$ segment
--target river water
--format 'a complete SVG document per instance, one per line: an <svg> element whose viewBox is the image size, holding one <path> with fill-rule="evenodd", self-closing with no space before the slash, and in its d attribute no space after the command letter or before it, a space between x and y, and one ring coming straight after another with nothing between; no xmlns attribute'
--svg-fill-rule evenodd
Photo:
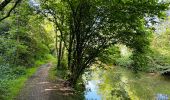
<svg viewBox="0 0 170 100"><path fill-rule="evenodd" d="M161 76L159 74L151 73L143 73L135 74L129 70L124 68L116 67L112 67L107 69L102 69L96 68L91 71L91 73L85 73L87 74L83 75L83 79L85 80L86 85L86 89L84 93L85 99L88 100L170 100L170 78Z"/></svg>

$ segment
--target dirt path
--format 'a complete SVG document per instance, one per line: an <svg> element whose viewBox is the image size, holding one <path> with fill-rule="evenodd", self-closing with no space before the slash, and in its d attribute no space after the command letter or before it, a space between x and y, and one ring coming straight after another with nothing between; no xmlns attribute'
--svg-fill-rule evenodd
<svg viewBox="0 0 170 100"><path fill-rule="evenodd" d="M59 79L54 83L49 81L48 78L48 72L51 66L51 63L43 65L42 65L34 75L29 79L28 80L25 85L25 86L21 91L19 95L16 99L17 100L76 100L72 98L73 97L69 95L71 94L71 89L67 87L64 87L63 84L63 80Z"/></svg>

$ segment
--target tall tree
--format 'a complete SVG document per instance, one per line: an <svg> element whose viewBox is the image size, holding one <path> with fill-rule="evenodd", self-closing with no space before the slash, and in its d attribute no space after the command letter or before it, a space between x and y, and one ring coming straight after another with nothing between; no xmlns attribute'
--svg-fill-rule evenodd
<svg viewBox="0 0 170 100"><path fill-rule="evenodd" d="M100 53L104 50L111 45L118 43L122 43L128 46L134 50L134 59L135 61L136 54L140 53L142 55L149 44L148 38L149 34L147 24L149 21L152 22L153 20L145 20L148 18L160 17L161 13L168 8L168 4L162 1L154 0L150 1L146 0L141 1L139 0L66 0L62 1L56 0L42 0L41 3L42 11L45 12L44 15L54 22L60 34L61 41L63 41L65 46L67 50L68 63L68 67L70 72L70 76L68 80L72 86L76 83L78 78L83 74L83 72L93 64ZM137 64L136 69L141 65Z"/></svg>

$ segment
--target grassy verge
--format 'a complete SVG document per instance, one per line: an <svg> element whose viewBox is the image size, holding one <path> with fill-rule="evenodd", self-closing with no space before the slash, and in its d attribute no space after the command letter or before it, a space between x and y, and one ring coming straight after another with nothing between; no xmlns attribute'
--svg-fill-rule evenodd
<svg viewBox="0 0 170 100"><path fill-rule="evenodd" d="M52 81L55 81L56 79L56 68L54 62L53 64L49 71L48 79Z"/></svg>
<svg viewBox="0 0 170 100"><path fill-rule="evenodd" d="M64 80L66 79L66 76L65 75L67 74L67 70L65 68L66 67L64 67L63 66L66 66L64 65L67 63L63 62L62 62L61 66L62 64L63 69L62 67L61 69L58 69L56 68L57 64L56 58L55 60L53 60L52 64L53 64L49 71L48 79L52 81L55 81L56 79L56 77Z"/></svg>

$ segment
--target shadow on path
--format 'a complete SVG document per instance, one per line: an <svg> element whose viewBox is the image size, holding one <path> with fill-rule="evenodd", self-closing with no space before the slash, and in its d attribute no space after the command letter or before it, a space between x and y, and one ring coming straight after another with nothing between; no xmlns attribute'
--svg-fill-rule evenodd
<svg viewBox="0 0 170 100"><path fill-rule="evenodd" d="M48 80L48 74L49 70L52 65L53 64L49 63L41 66L34 75L30 77L26 83L24 88L20 91L20 93L16 99L17 100L81 100L80 98L78 99L78 98L76 99L71 88L67 87L64 87L64 80L60 79L57 79L55 83Z"/></svg>

